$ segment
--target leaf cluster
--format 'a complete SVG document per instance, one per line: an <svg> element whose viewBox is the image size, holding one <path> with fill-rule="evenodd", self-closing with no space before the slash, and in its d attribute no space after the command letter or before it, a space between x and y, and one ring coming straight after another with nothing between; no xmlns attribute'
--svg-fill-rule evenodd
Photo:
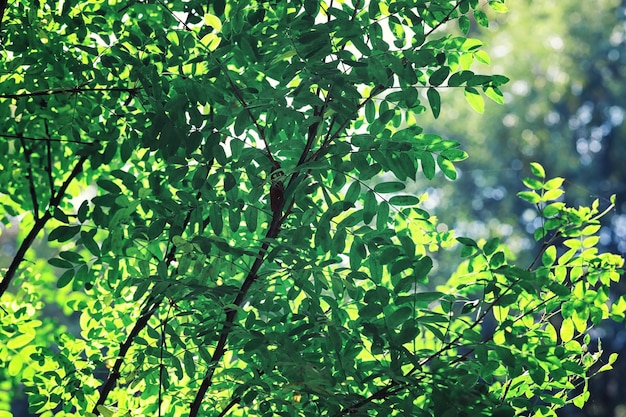
<svg viewBox="0 0 626 417"><path fill-rule="evenodd" d="M6 30L0 99L12 114L0 144L2 218L21 215L24 236L1 281L4 344L0 356L10 378L24 384L32 412L63 415L369 415L550 415L587 374L600 353L586 351L588 327L609 316L623 317L623 301L609 308L607 287L618 277L622 258L596 252L598 204L573 210L558 202L560 179L547 180L540 165L531 166L536 178L524 180L531 190L519 196L538 206L546 223L535 236L546 243L535 265L522 269L509 261L497 238L481 243L442 230L411 187L417 177L456 179L456 164L468 157L457 142L424 132L417 122L427 102L435 118L441 113L441 88L460 89L475 110L483 110L483 95L501 103L506 77L473 73L472 63L489 61L478 40L467 38L469 15L482 25L488 24L482 5L473 0L430 2L374 2L248 1L62 4L61 9L21 4L7 12L6 28L15 29L27 18L32 30ZM460 242L462 263L446 285L434 291L428 287L436 268L436 254ZM80 317L77 327L65 332L42 314L40 293L46 303ZM44 231L52 251L47 264L36 262L32 244ZM465 36L451 36L442 29L456 19ZM493 11L506 11L502 2L490 1ZM559 254L555 242L561 240L570 250Z"/></svg>

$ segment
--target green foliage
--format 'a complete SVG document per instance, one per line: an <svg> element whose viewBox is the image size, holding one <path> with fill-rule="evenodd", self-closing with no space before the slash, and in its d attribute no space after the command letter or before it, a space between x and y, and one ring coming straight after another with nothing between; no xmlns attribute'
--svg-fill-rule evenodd
<svg viewBox="0 0 626 417"><path fill-rule="evenodd" d="M0 110L9 121L2 136L0 195L5 224L20 214L20 242L0 285L2 312L0 359L6 381L24 384L31 411L45 415L405 415L549 415L569 400L581 406L589 392L572 399L566 395L588 379L600 352L587 352L588 328L606 317L624 318L624 300L610 306L607 289L619 276L622 258L597 252L599 204L574 209L560 202L562 179L547 179L542 166L533 163L522 198L537 206L545 222L534 235L544 245L530 268L517 267L497 238L478 242L442 230L408 186L419 177L456 179L456 164L468 157L457 142L424 132L417 123L427 100L435 118L442 112L440 88L461 89L474 110L484 111L483 95L499 103L506 77L475 74L471 64L490 62L479 40L446 34L444 27L454 19L465 34L471 19L487 26L487 15L477 1L423 3L377 2L362 4L309 2L247 2L67 3L39 8L22 3L6 11ZM461 264L445 285L431 289L438 252L450 250L458 242L461 247ZM44 304L81 317L76 328L61 326L43 310ZM47 263L37 260L34 244L43 238L54 251ZM507 11L502 1L488 3L494 11ZM31 30L19 30L26 20Z"/></svg>

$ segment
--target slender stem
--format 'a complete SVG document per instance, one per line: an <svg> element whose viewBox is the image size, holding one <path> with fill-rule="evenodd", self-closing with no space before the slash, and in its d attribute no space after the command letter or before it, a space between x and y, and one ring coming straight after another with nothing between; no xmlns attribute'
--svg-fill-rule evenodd
<svg viewBox="0 0 626 417"><path fill-rule="evenodd" d="M20 245L17 252L7 270L0 284L0 299L8 288L27 252L36 237L46 224L52 217L51 211L53 207L58 206L63 198L70 183L82 172L84 164L88 157L83 155L77 162L70 174L65 180L57 192L51 197L50 206L35 223Z"/></svg>
<svg viewBox="0 0 626 417"><path fill-rule="evenodd" d="M105 383L101 389L99 398L91 412L98 415L98 406L103 405L112 389L115 387L117 381L121 375L120 370L124 362L127 353L133 343L135 338L147 324L149 320L158 308L162 300L157 300L150 309L145 312L137 321L124 342L120 346L115 363L114 364Z"/></svg>
<svg viewBox="0 0 626 417"><path fill-rule="evenodd" d="M0 94L0 99L17 99L41 96L45 96L61 94L75 94L99 91L118 92L127 92L132 94L136 94L138 88L114 87L97 87L91 88L73 87L71 88L65 88L45 90L25 93L11 94Z"/></svg>
<svg viewBox="0 0 626 417"><path fill-rule="evenodd" d="M231 399L231 400L229 404L219 413L217 417L223 417L228 414L229 411L242 400L240 396L236 396Z"/></svg>
<svg viewBox="0 0 626 417"><path fill-rule="evenodd" d="M15 135L3 133L0 133L0 137L12 139L16 139L32 141L44 141L50 143L50 142L69 143L74 143L86 145L93 145L95 142L86 142L77 140L69 139L57 139L51 138L29 137L21 135Z"/></svg>
<svg viewBox="0 0 626 417"><path fill-rule="evenodd" d="M265 153L274 166L278 165L278 163L273 156L268 142L266 137L265 130L259 123L256 117L252 114L251 107L248 105L239 88L235 83L229 74L226 67L223 64L218 58L213 58L227 79L234 93L236 98L248 115L249 118L256 128L264 144L266 152Z"/></svg>
<svg viewBox="0 0 626 417"><path fill-rule="evenodd" d="M27 177L29 185L29 190L33 207L33 215L35 220L39 219L39 204L35 187L31 160L30 155L32 154L32 150L27 147L23 139L20 140L24 153L24 158L26 162L27 166Z"/></svg>
<svg viewBox="0 0 626 417"><path fill-rule="evenodd" d="M205 375L193 401L190 407L189 417L196 417L199 413L202 402L206 393L212 384L212 379L218 363L226 352L227 341L236 318L237 310L234 308L228 308L226 312L225 322L220 333L217 345L211 358L208 371ZM284 219L282 215L284 201L282 201L279 207L275 210L265 238L253 265L248 273L233 302L234 306L239 307L243 302L251 286L256 280L258 276L258 272L263 263L271 241L277 237Z"/></svg>
<svg viewBox="0 0 626 417"><path fill-rule="evenodd" d="M154 291L150 294L147 298L143 312L124 341L120 346L116 361L110 371L107 379L100 392L99 398L92 411L94 414L98 414L97 407L104 404L111 391L114 387L121 375L120 370L125 360L129 349L132 345L136 336L146 327L150 319L159 308L163 300L163 293ZM168 268L175 259L176 245L172 246L163 257ZM190 221L192 210L189 210L183 224L183 230L187 227ZM196 198L200 199L200 192L197 192ZM178 270L174 270L172 275L176 274Z"/></svg>

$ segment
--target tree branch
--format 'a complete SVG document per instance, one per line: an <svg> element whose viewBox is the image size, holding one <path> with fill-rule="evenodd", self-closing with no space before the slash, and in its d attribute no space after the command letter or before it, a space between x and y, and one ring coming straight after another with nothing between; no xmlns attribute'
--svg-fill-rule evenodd
<svg viewBox="0 0 626 417"><path fill-rule="evenodd" d="M0 94L0 99L17 99L41 96L45 96L63 94L75 94L99 91L118 92L127 92L131 94L136 94L138 90L137 88L116 87L99 87L91 88L73 87L71 88L65 88L46 90L32 92L28 93L10 94Z"/></svg>
<svg viewBox="0 0 626 417"><path fill-rule="evenodd" d="M225 310L226 316L225 321L219 336L218 342L208 365L209 369L205 375L193 401L190 406L190 410L189 417L197 417L203 400L206 393L212 384L212 380L217 364L222 358L226 352L228 338L232 329L237 313L237 308L241 306L249 290L258 277L258 272L264 261L271 241L278 237L282 225L285 220L287 215L282 212L289 213L295 201L292 197L285 211L286 200L282 199L278 205L273 211L273 216L266 234L257 256L238 292L232 304L236 307ZM317 132L318 121L309 126L307 144L300 155L298 166L306 161L306 156L309 152ZM303 174L296 171L291 178L287 187L296 181L298 177Z"/></svg>
<svg viewBox="0 0 626 417"><path fill-rule="evenodd" d="M89 156L83 155L77 162L72 171L66 179L55 195L52 195L48 209L43 214L35 223L20 245L17 252L7 270L0 284L0 299L8 288L16 273L19 266L24 259L27 251L38 234L52 217L52 208L58 206L63 198L70 183L82 172L83 166Z"/></svg>
<svg viewBox="0 0 626 417"><path fill-rule="evenodd" d="M86 145L92 145L96 142L86 142L70 139L59 139L47 138L29 137L18 134L19 135L8 134L4 133L0 133L0 137L3 137L11 139L20 139L32 141L58 142L61 143L74 143Z"/></svg>
<svg viewBox="0 0 626 417"><path fill-rule="evenodd" d="M222 417L226 416L231 409L241 401L241 397L240 396L236 396L231 399L231 400L227 406L219 413L217 417Z"/></svg>
<svg viewBox="0 0 626 417"><path fill-rule="evenodd" d="M99 398L92 411L96 415L98 414L97 407L104 404L111 391L115 386L121 374L120 369L123 364L129 349L132 345L136 336L146 327L150 319L157 310L163 300L163 293L158 293L154 290L147 298L144 311L135 324L133 328L124 341L120 346L116 361L110 372L108 377L100 392ZM172 245L164 256L165 262L168 268L175 259L176 245ZM183 231L188 225L191 218L192 208L187 213L183 223ZM199 191L196 195L196 199L200 198L201 194ZM178 271L174 270L172 274L175 275ZM209 171L207 169L207 177Z"/></svg>
<svg viewBox="0 0 626 417"><path fill-rule="evenodd" d="M270 146L266 137L265 133L265 129L259 124L257 119L253 115L238 86L234 82L228 73L226 68L223 64L218 58L214 58L214 60L220 68L223 74L224 74L233 90L234 95L247 113L250 120L256 128L264 144L268 158L276 168L280 166L275 159L271 151Z"/></svg>
<svg viewBox="0 0 626 417"><path fill-rule="evenodd" d="M162 300L157 300L149 310L142 314L129 334L124 342L120 346L117 358L105 383L102 387L98 400L94 406L92 413L98 415L98 406L103 405L112 389L114 388L118 380L121 375L120 370L122 365L129 350L133 343L135 338L147 324L149 320L158 308Z"/></svg>
<svg viewBox="0 0 626 417"><path fill-rule="evenodd" d="M226 315L225 322L220 333L219 339L209 364L209 369L205 375L193 401L190 407L189 417L197 417L202 402L206 393L212 384L212 380L217 364L222 358L226 351L228 337L233 327L237 312L237 308L230 308L225 311ZM236 307L241 306L250 288L257 278L259 270L263 263L271 241L277 237L282 223L284 219L282 215L282 210L285 203L283 199L277 209L273 212L273 216L269 227L262 245L254 262L238 292L233 302Z"/></svg>

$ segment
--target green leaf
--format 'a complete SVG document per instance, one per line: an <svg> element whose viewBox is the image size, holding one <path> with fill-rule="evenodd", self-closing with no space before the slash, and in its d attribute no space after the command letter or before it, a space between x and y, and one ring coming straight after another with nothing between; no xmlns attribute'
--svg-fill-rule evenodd
<svg viewBox="0 0 626 417"><path fill-rule="evenodd" d="M463 34L467 35L469 33L470 25L470 21L468 17L464 15L463 15L459 17L458 22L459 28Z"/></svg>
<svg viewBox="0 0 626 417"><path fill-rule="evenodd" d="M487 87L484 91L485 95L493 101L499 104L504 104L504 96L500 89L496 87Z"/></svg>
<svg viewBox="0 0 626 417"><path fill-rule="evenodd" d="M199 165L196 169L192 178L192 185L193 189L198 190L202 188L205 183L207 179L208 169L208 167L204 165Z"/></svg>
<svg viewBox="0 0 626 417"><path fill-rule="evenodd" d="M87 200L86 200L81 203L81 204L78 210L77 215L78 221L82 223L87 219L88 212L89 208L89 204Z"/></svg>
<svg viewBox="0 0 626 417"><path fill-rule="evenodd" d="M366 102L365 109L365 113L366 121L369 123L373 123L376 117L376 110L375 105L373 100L369 100Z"/></svg>
<svg viewBox="0 0 626 417"><path fill-rule="evenodd" d="M6 345L9 349L17 349L25 346L35 339L36 333L32 327L28 326L20 326L20 333L10 337L5 341Z"/></svg>
<svg viewBox="0 0 626 417"><path fill-rule="evenodd" d="M332 249L331 253L336 254L343 254L345 247L346 243L347 233L345 228L341 228L336 231L333 237L332 243L331 247Z"/></svg>
<svg viewBox="0 0 626 417"><path fill-rule="evenodd" d="M472 87L466 87L464 91L464 95L467 101L474 110L479 113L483 113L485 104L484 105L484 100L478 91Z"/></svg>
<svg viewBox="0 0 626 417"><path fill-rule="evenodd" d="M501 267L505 262L505 256L503 252L499 251L500 252L497 252L491 257L489 261L489 265L491 269L496 269Z"/></svg>
<svg viewBox="0 0 626 417"><path fill-rule="evenodd" d="M346 193L345 199L344 200L351 203L355 203L358 199L361 193L361 183L357 181L353 181L350 185Z"/></svg>
<svg viewBox="0 0 626 417"><path fill-rule="evenodd" d="M234 131L236 136L241 136L246 129L247 128L249 119L248 112L245 108L244 110L240 111L235 121L234 127Z"/></svg>
<svg viewBox="0 0 626 417"><path fill-rule="evenodd" d="M237 181L235 177L232 173L228 172L227 171L224 175L223 185L225 193L231 190L236 186L237 182Z"/></svg>
<svg viewBox="0 0 626 417"><path fill-rule="evenodd" d="M405 182L392 181L390 182L386 182L380 183L375 185L374 190L375 192L380 193L394 193L403 190L405 187Z"/></svg>
<svg viewBox="0 0 626 417"><path fill-rule="evenodd" d="M465 246L474 247L478 247L477 243L472 239L465 237L457 237L456 240L460 243Z"/></svg>
<svg viewBox="0 0 626 417"><path fill-rule="evenodd" d="M433 291L435 292L420 292L416 293L414 297L416 302L421 303L429 304L435 301L442 299L446 295L444 294L445 293Z"/></svg>
<svg viewBox="0 0 626 417"><path fill-rule="evenodd" d="M74 273L75 273L73 269L67 269L59 278L56 284L57 288L63 288L69 284L72 280L74 277Z"/></svg>
<svg viewBox="0 0 626 417"><path fill-rule="evenodd" d="M492 0L494 1L489 1L489 7L496 12L501 13L505 13L509 12L507 7L502 0Z"/></svg>
<svg viewBox="0 0 626 417"><path fill-rule="evenodd" d="M500 242L499 238L492 238L485 243L483 247L483 251L486 256L491 256L499 248Z"/></svg>
<svg viewBox="0 0 626 417"><path fill-rule="evenodd" d="M517 196L521 199L526 201L532 204L536 204L540 202L541 202L541 197L534 191L525 191L517 193Z"/></svg>
<svg viewBox="0 0 626 417"><path fill-rule="evenodd" d="M543 183L543 189L548 190L556 189L560 187L563 183L565 178L557 177L547 181L544 185Z"/></svg>
<svg viewBox="0 0 626 417"><path fill-rule="evenodd" d="M434 179L435 173L435 160L432 153L426 151L421 153L420 157L421 167L425 177L430 180Z"/></svg>
<svg viewBox="0 0 626 417"><path fill-rule="evenodd" d="M220 236L223 231L223 221L221 207L217 204L213 204L210 208L210 213L209 217L211 226L215 235Z"/></svg>
<svg viewBox="0 0 626 417"><path fill-rule="evenodd" d="M54 207L53 216L56 219L63 223L67 224L69 223L69 219L67 215L58 207Z"/></svg>
<svg viewBox="0 0 626 417"><path fill-rule="evenodd" d="M102 405L98 405L97 407L97 411L104 417L114 417L117 413L117 411L107 406Z"/></svg>
<svg viewBox="0 0 626 417"><path fill-rule="evenodd" d="M482 50L478 50L473 53L473 54L477 61L478 61L486 65L490 65L490 58L486 51ZM485 83L482 84L486 87Z"/></svg>
<svg viewBox="0 0 626 417"><path fill-rule="evenodd" d="M427 96L431 110L435 119L439 117L440 112L441 108L441 103L440 96L437 90L436 89L431 87L427 91Z"/></svg>
<svg viewBox="0 0 626 417"><path fill-rule="evenodd" d="M538 190L542 188L543 188L543 182L535 178L531 178L527 177L522 180L523 184L527 187L532 190Z"/></svg>
<svg viewBox="0 0 626 417"><path fill-rule="evenodd" d="M256 207L252 207L248 206L244 211L244 217L246 224L247 227L250 232L256 232L258 227L258 212Z"/></svg>
<svg viewBox="0 0 626 417"><path fill-rule="evenodd" d="M381 314L383 310L381 305L372 303L373 304L367 304L359 308L359 316L363 319L369 319L374 318Z"/></svg>
<svg viewBox="0 0 626 417"><path fill-rule="evenodd" d="M461 86L461 85L474 77L474 72L467 70L462 70L464 71L457 72L453 74L452 74L448 80L448 86L453 87Z"/></svg>
<svg viewBox="0 0 626 417"><path fill-rule="evenodd" d="M542 257L542 264L547 267L549 267L553 265L556 260L557 253L555 245L551 245L543 252Z"/></svg>
<svg viewBox="0 0 626 417"><path fill-rule="evenodd" d="M97 181L98 186L108 192L112 194L120 194L122 190L121 189L118 185L113 182L113 181L105 179L101 179Z"/></svg>
<svg viewBox="0 0 626 417"><path fill-rule="evenodd" d="M531 172L537 177L541 179L545 179L545 171L542 165L536 162L532 162L530 165Z"/></svg>
<svg viewBox="0 0 626 417"><path fill-rule="evenodd" d="M394 196L390 198L389 203L390 204L396 206L414 206L418 204L420 200L418 197L410 195L401 195L399 196Z"/></svg>
<svg viewBox="0 0 626 417"><path fill-rule="evenodd" d="M436 87L442 84L447 78L450 73L450 68L446 66L442 66L435 71L430 75L429 80L430 85Z"/></svg>
<svg viewBox="0 0 626 417"><path fill-rule="evenodd" d="M329 251L331 247L330 228L329 222L325 221L319 223L317 228L315 232L315 245L321 248L325 251Z"/></svg>
<svg viewBox="0 0 626 417"><path fill-rule="evenodd" d="M48 263L54 267L67 269L68 268L73 268L73 264L70 262L64 259L56 258L52 258L48 260Z"/></svg>
<svg viewBox="0 0 626 417"><path fill-rule="evenodd" d="M376 229L380 231L387 230L388 223L393 220L390 217L390 211L389 204L383 200L378 206L378 210L376 216ZM391 202L394 197L392 197L390 201Z"/></svg>
<svg viewBox="0 0 626 417"><path fill-rule="evenodd" d="M393 254L394 259L390 259L386 262L390 264L389 273L392 275L397 275L406 270L414 268L414 261L412 258L400 257L400 253L398 247L392 247L398 251L397 253ZM415 278L411 278L411 282L414 282Z"/></svg>
<svg viewBox="0 0 626 417"><path fill-rule="evenodd" d="M365 195L363 206L363 222L368 225L373 219L376 214L378 204L374 193L371 189Z"/></svg>
<svg viewBox="0 0 626 417"><path fill-rule="evenodd" d="M89 231L81 231L81 240L83 244L89 251L91 253L96 256L100 256L100 248L94 239L94 234L95 236L97 230L93 229Z"/></svg>
<svg viewBox="0 0 626 417"><path fill-rule="evenodd" d="M487 15L481 10L478 9L473 11L474 18L477 22L480 25L487 28L489 27L489 21Z"/></svg>
<svg viewBox="0 0 626 417"><path fill-rule="evenodd" d="M159 218L150 223L150 224L147 231L147 235L148 239L152 240L157 238L159 236L164 233L166 223L165 219L161 218Z"/></svg>
<svg viewBox="0 0 626 417"><path fill-rule="evenodd" d="M451 161L440 154L437 158L437 164L444 175L448 178L453 180L457 178L457 174L456 169L454 165Z"/></svg>
<svg viewBox="0 0 626 417"><path fill-rule="evenodd" d="M553 201L557 199L563 195L564 191L561 189L556 188L558 189L551 189L545 192L540 200L545 201Z"/></svg>
<svg viewBox="0 0 626 417"><path fill-rule="evenodd" d="M561 327L559 333L561 338L563 342L567 342L573 339L574 333L574 326L573 321L569 318L562 320Z"/></svg>
<svg viewBox="0 0 626 417"><path fill-rule="evenodd" d="M390 328L395 329L397 328L413 315L413 311L411 308L404 306L406 307L401 307L386 317L387 324Z"/></svg>
<svg viewBox="0 0 626 417"><path fill-rule="evenodd" d="M60 242L65 242L71 239L80 232L81 226L60 226L55 229L51 231L48 237L48 241L54 241L56 240Z"/></svg>
<svg viewBox="0 0 626 417"><path fill-rule="evenodd" d="M414 274L418 280L425 279L430 271L433 267L433 262L431 258L427 256L424 256L415 262L414 269Z"/></svg>

